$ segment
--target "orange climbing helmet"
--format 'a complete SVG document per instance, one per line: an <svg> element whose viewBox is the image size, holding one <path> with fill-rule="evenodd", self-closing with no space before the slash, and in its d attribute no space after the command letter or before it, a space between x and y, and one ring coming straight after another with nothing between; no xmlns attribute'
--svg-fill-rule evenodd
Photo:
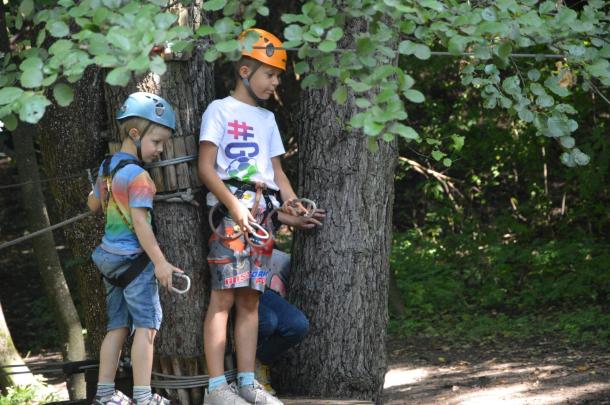
<svg viewBox="0 0 610 405"><path fill-rule="evenodd" d="M242 56L247 56L268 65L275 67L284 71L286 70L287 53L286 50L277 48L282 48L282 42L274 35L267 31L256 28L252 28L244 31L240 34L238 39L241 43L249 32L255 32L259 34L259 39L252 46L252 50L248 50L244 48L241 51Z"/></svg>

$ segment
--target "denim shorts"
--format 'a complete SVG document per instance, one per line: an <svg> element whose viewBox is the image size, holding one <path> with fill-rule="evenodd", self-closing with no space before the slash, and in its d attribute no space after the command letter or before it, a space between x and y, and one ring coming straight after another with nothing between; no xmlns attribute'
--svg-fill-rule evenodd
<svg viewBox="0 0 610 405"><path fill-rule="evenodd" d="M213 232L209 242L209 253L207 259L211 274L211 286L212 290L232 289L244 287L248 287L261 292L265 291L266 282L269 266L269 262L273 249L273 242L271 238L264 247L254 247L248 244L243 236L232 240L223 240ZM234 228L235 223L230 217L226 216L216 229L222 233L229 234Z"/></svg>
<svg viewBox="0 0 610 405"><path fill-rule="evenodd" d="M159 297L157 281L154 272L154 266L152 262L125 288L116 287L104 279L106 291L106 305L108 321L107 330L111 330L126 327L131 329L140 328L159 329L162 321L162 311ZM92 255L92 259L102 274L110 278L116 277L126 271L131 263L138 255L119 255L108 252L97 246Z"/></svg>

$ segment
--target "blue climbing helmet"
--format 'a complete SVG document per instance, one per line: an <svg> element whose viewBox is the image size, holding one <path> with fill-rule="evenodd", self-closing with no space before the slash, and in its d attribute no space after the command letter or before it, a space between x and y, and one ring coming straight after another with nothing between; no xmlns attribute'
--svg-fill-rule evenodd
<svg viewBox="0 0 610 405"><path fill-rule="evenodd" d="M117 112L116 119L120 121L127 118L134 117L138 117L143 118L149 121L169 128L175 133L175 113L170 104L164 99L157 95L145 92L136 92L128 96Z"/></svg>

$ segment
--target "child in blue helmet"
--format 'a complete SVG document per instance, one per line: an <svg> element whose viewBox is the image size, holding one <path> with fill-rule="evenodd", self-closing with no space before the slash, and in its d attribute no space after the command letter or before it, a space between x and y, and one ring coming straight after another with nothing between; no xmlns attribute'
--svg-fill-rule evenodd
<svg viewBox="0 0 610 405"><path fill-rule="evenodd" d="M165 143L175 129L175 113L167 101L154 94L139 92L130 95L117 112L122 142L122 146L119 152L105 159L100 169L96 183L88 198L88 206L94 213L103 209L106 217L105 231L101 244L93 251L92 258L103 277L106 290L106 302L108 322L106 335L101 346L98 385L94 404L142 405L169 404L169 400L151 392L150 384L153 356L153 342L162 320L157 280L165 287L172 288L172 272L183 272L166 261L153 232L151 212L156 189L153 180L141 165L159 159ZM114 381L121 349L128 334L136 329L131 352L134 385L133 400L114 388Z"/></svg>

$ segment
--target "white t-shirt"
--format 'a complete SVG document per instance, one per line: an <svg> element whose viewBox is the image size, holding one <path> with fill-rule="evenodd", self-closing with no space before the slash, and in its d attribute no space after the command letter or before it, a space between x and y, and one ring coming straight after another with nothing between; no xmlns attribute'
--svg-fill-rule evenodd
<svg viewBox="0 0 610 405"><path fill-rule="evenodd" d="M203 114L199 142L208 141L218 146L218 150L215 167L217 173L222 180L234 179L248 183L264 182L269 189L280 190L274 180L274 173L271 158L284 154L285 151L273 112L261 107L256 107L240 101L231 96L225 98L213 101L207 108ZM244 198L246 206L251 206L255 194L246 192ZM207 200L208 205L214 205L218 200L209 192Z"/></svg>

